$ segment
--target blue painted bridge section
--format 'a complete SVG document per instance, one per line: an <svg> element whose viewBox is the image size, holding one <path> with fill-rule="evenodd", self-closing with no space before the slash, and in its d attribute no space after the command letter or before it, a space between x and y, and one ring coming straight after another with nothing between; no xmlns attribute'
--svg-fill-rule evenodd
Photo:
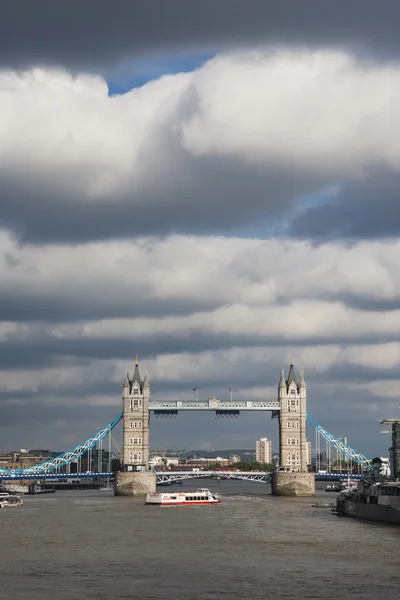
<svg viewBox="0 0 400 600"><path fill-rule="evenodd" d="M0 479L13 479L46 478L48 474L56 472L67 465L72 463L96 446L113 430L122 418L122 412L116 418L82 444L54 458L34 466L13 471L0 467ZM205 402L201 401L180 402L176 401L150 402L150 410L159 415L168 415L175 414L179 411L192 411L196 410L215 411L216 415L239 414L240 411L272 411L273 415L279 412L279 406L277 402L264 402L252 401L234 402L221 401L213 398ZM344 456L366 469L372 465L369 458L346 445L342 441L331 434L316 422L311 416L307 414L307 420L324 439ZM336 474L332 474L330 480L334 477L336 478ZM325 476L324 480L329 480L329 476ZM103 474L104 477L109 477L109 474Z"/></svg>
<svg viewBox="0 0 400 600"><path fill-rule="evenodd" d="M95 479L99 478L104 479L114 477L114 473L110 472L98 473L84 472L86 473L65 474L43 473L29 474L17 473L5 475L0 474L0 481L34 480L45 480L50 482L53 481L65 480L88 479Z"/></svg>

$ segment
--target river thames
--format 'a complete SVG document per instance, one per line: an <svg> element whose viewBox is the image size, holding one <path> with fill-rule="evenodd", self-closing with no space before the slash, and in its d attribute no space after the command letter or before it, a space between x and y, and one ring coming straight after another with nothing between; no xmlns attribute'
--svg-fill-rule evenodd
<svg viewBox="0 0 400 600"><path fill-rule="evenodd" d="M334 502L336 495L318 491L317 498L292 499L271 497L268 485L248 482L199 482L193 481L178 489L187 490L203 485L222 494L223 503L217 506L175 507L168 508L145 506L143 499L115 498L110 491L59 492L49 495L24 497L24 507L0 510L0 600L145 599L175 600L220 599L358 599L397 598L400 594L400 528L332 515L329 509L311 507L315 500ZM174 488L159 488L166 491Z"/></svg>

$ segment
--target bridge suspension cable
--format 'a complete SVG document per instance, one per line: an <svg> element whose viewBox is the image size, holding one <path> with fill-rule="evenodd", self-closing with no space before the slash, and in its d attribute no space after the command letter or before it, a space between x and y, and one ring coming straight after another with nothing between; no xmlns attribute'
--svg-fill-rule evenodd
<svg viewBox="0 0 400 600"><path fill-rule="evenodd" d="M78 446L73 449L63 453L52 459L28 468L18 469L12 472L17 474L21 473L26 474L36 474L45 473L66 465L76 460L91 449L107 435L112 431L122 418L122 412L117 417L94 435L95 436L89 438L84 444ZM0 469L0 475L10 475L10 469Z"/></svg>
<svg viewBox="0 0 400 600"><path fill-rule="evenodd" d="M65 452L54 458L39 464L26 468L14 470L13 473L31 475L49 472L74 462L88 452L109 434L120 421L122 417L122 412L116 418L81 445L77 446L71 450ZM371 465L371 459L356 451L341 440L331 434L320 425L307 413L307 419L313 426L318 434L320 434L326 441L349 459L364 467L369 468ZM10 475L11 471L8 469L0 468L0 475Z"/></svg>
<svg viewBox="0 0 400 600"><path fill-rule="evenodd" d="M307 420L313 425L315 429L328 443L332 445L340 452L346 456L346 457L360 465L367 468L371 467L371 459L360 453L359 453L349 446L345 444L342 440L334 436L326 430L320 425L307 413Z"/></svg>

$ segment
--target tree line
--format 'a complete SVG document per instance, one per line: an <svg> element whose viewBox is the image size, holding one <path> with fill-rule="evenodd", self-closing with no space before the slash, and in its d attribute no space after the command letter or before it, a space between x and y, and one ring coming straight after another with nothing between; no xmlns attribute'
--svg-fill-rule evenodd
<svg viewBox="0 0 400 600"><path fill-rule="evenodd" d="M255 461L241 461L228 465L222 465L218 462L212 463L202 469L202 470L207 471L214 471L220 468L229 468L236 469L240 471L253 471L270 472L274 470L274 465L271 463L262 463Z"/></svg>

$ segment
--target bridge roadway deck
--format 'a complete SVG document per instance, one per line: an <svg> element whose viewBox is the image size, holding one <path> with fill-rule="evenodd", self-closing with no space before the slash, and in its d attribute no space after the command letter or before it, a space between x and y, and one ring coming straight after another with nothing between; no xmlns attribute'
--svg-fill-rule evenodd
<svg viewBox="0 0 400 600"><path fill-rule="evenodd" d="M187 480L198 478L204 478L239 479L252 481L267 482L270 480L271 472L266 473L254 471L247 472L233 471L172 471L168 472L156 472L157 476L157 483ZM68 479L68 480L79 479L113 478L115 473L107 472L102 473L87 472L74 474L60 473L22 474L18 473L7 475L0 475L0 481L35 480L48 480L51 484L51 480ZM335 481L347 479L347 473L317 473L315 476L316 481ZM351 479L361 479L366 476L361 475L350 475Z"/></svg>
<svg viewBox="0 0 400 600"><path fill-rule="evenodd" d="M264 483L270 480L271 473L252 471L248 472L232 471L176 471L174 472L157 472L157 483L170 482L170 483L197 478L206 479L204 478L221 479L237 479L255 481Z"/></svg>
<svg viewBox="0 0 400 600"><path fill-rule="evenodd" d="M279 401L270 401L220 400L214 397L207 400L190 400L186 401L170 400L158 401L150 400L149 406L149 410L158 413L176 413L179 411L213 411L231 413L242 411L280 411L280 405Z"/></svg>
<svg viewBox="0 0 400 600"><path fill-rule="evenodd" d="M236 479L266 483L270 482L272 473L268 472L251 471L247 472L237 471L171 471L169 472L157 472L157 483L177 482L185 480L210 478L231 479ZM315 473L315 481L338 481L347 479L347 474L343 473ZM365 475L350 475L351 479L355 480L362 479Z"/></svg>

